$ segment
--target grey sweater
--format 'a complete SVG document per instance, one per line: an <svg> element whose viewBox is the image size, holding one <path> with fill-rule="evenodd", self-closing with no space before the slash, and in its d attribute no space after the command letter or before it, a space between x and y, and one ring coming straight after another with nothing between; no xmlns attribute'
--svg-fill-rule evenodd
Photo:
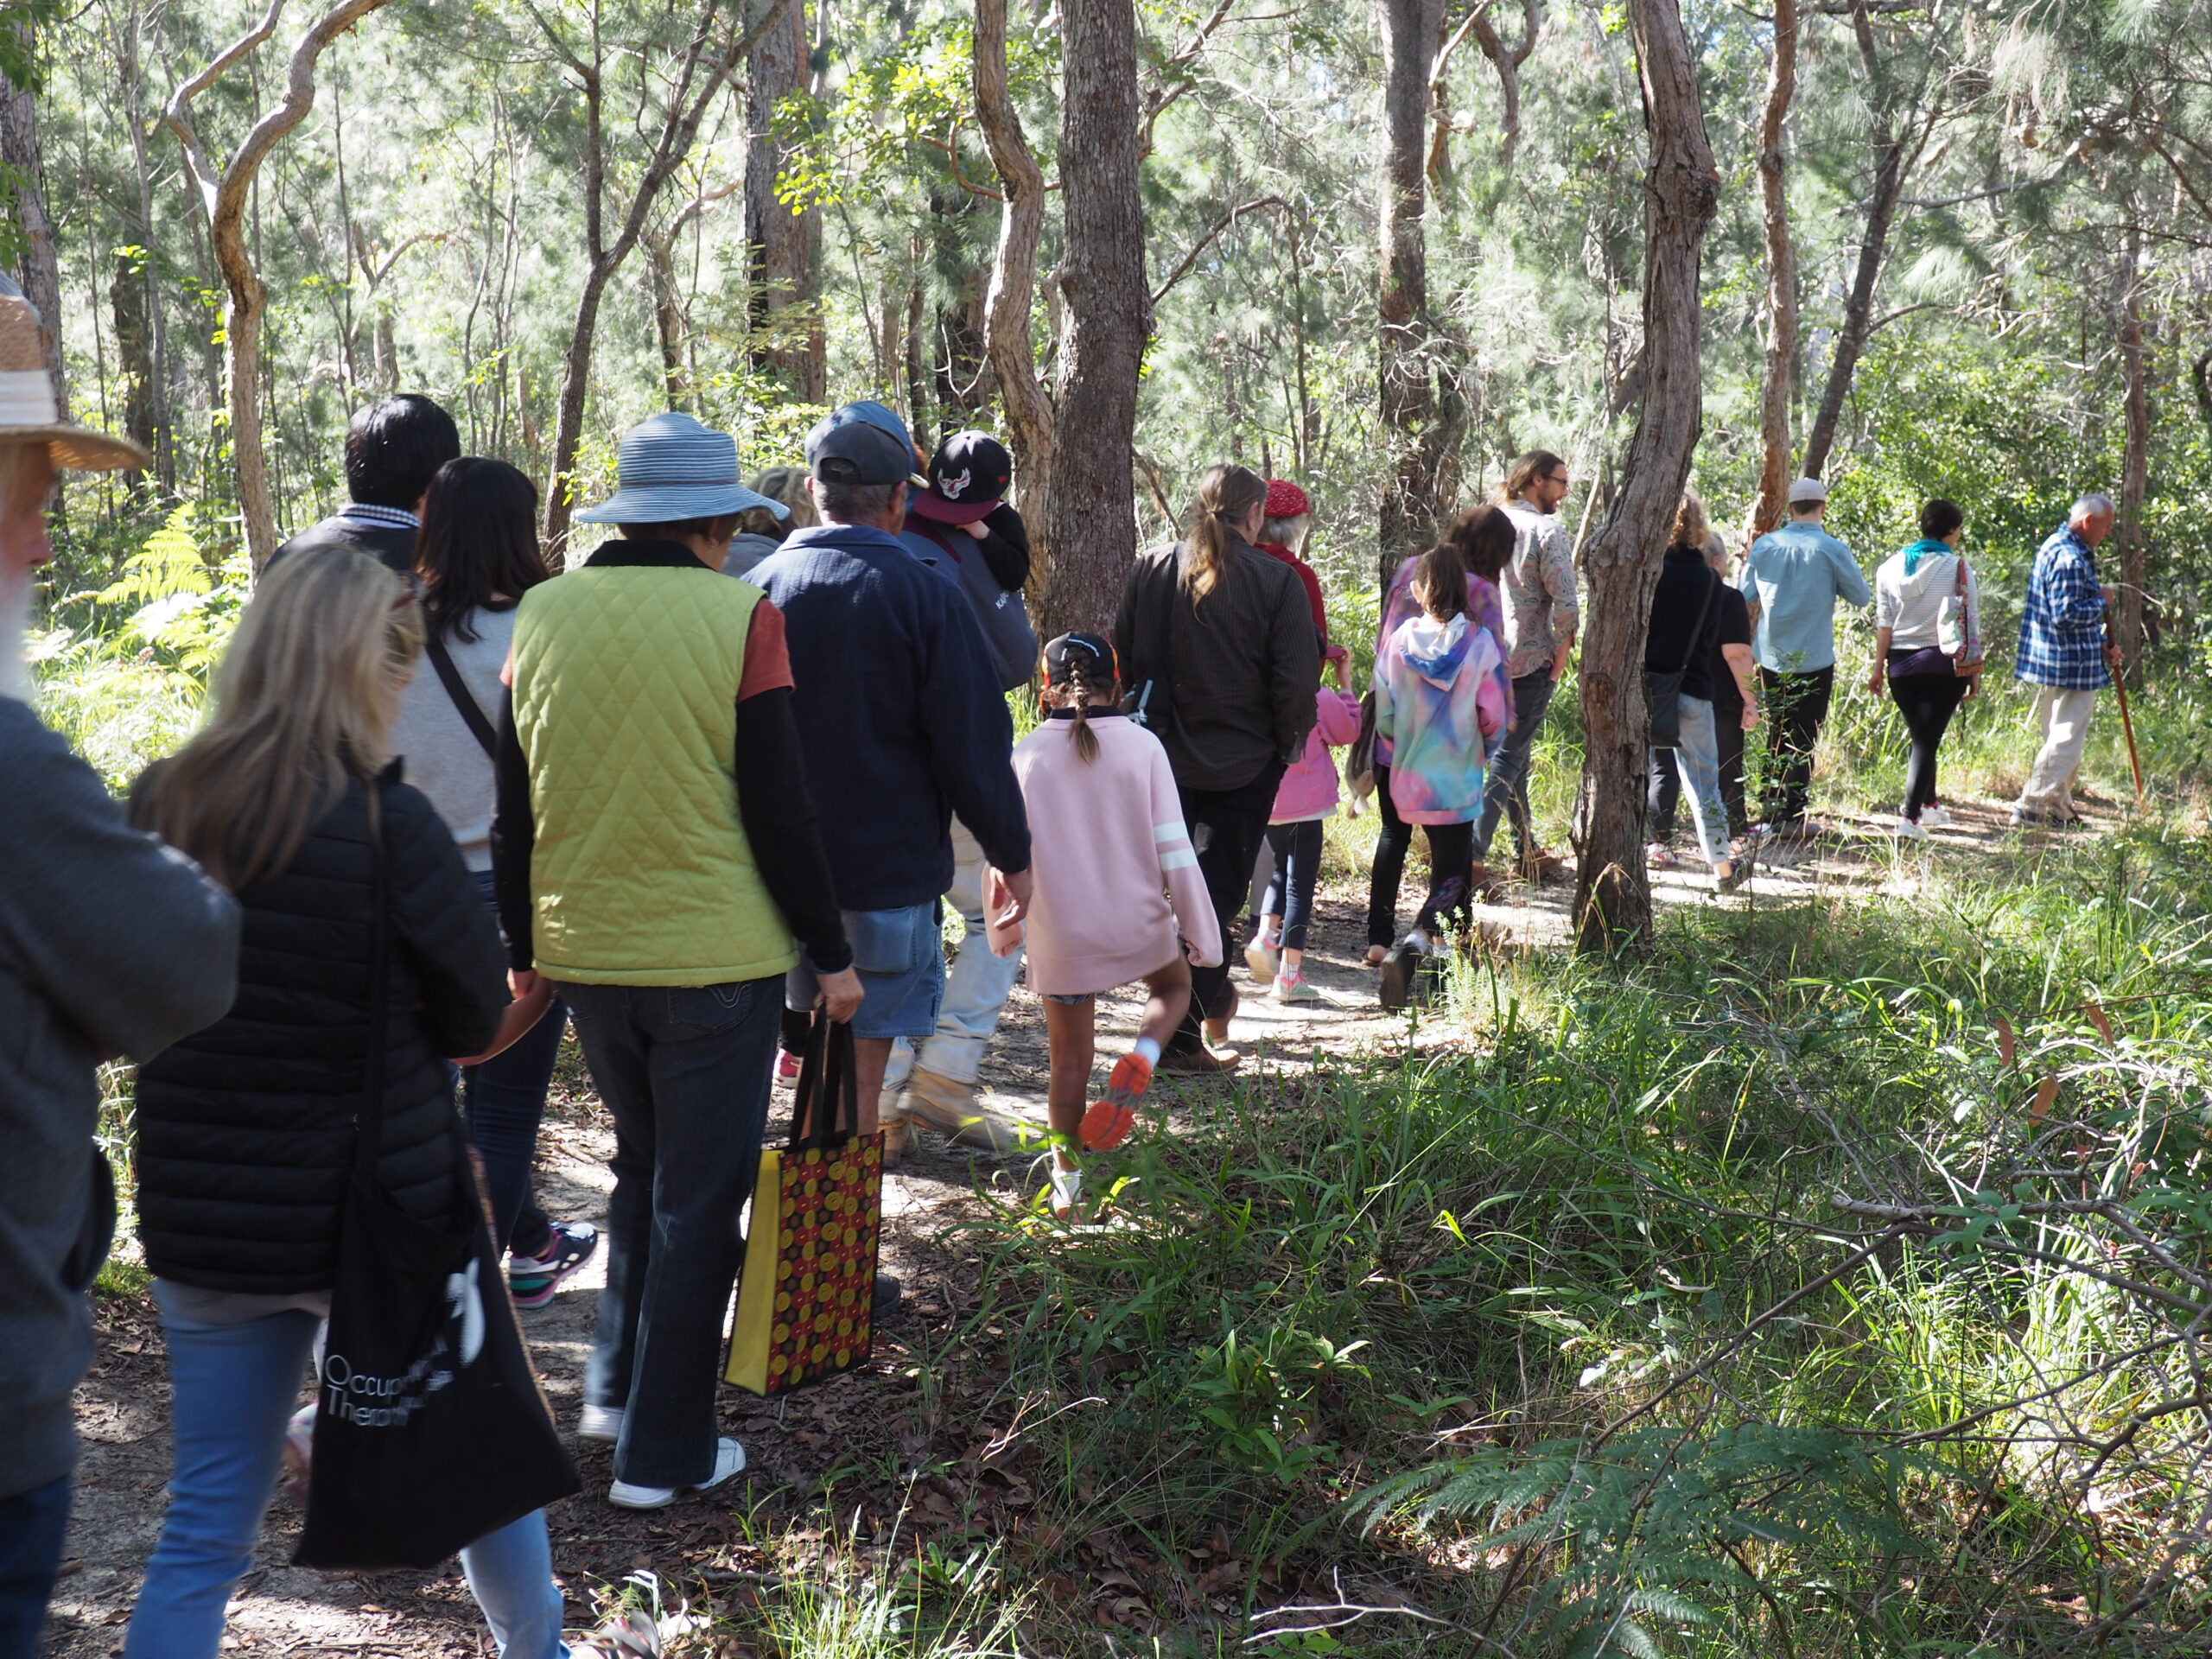
<svg viewBox="0 0 2212 1659"><path fill-rule="evenodd" d="M0 881L0 1499L66 1478L76 1460L72 1394L92 1357L87 1288L105 1258L113 1223L112 1186L105 1160L93 1141L100 1097L94 1067L101 1057L146 1058L226 1014L234 995L240 918L236 903L186 858L132 828L92 770L22 702L0 695L0 843L7 861Z"/></svg>

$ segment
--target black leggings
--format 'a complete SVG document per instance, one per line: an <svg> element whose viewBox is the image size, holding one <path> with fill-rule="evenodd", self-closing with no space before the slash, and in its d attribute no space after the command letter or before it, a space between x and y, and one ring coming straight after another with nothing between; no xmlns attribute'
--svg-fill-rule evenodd
<svg viewBox="0 0 2212 1659"><path fill-rule="evenodd" d="M1382 823L1371 868L1368 934L1370 944L1388 947L1395 944L1395 907L1414 829L1401 818L1389 793L1389 767L1377 765L1374 770L1374 790ZM1465 917L1472 867L1473 824L1427 825L1432 866L1432 888L1414 925L1433 932L1446 914ZM1459 883L1456 896L1447 889L1453 880Z"/></svg>
<svg viewBox="0 0 2212 1659"><path fill-rule="evenodd" d="M1225 951L1222 965L1192 968L1192 995L1190 1007L1168 1047L1185 1053L1203 1046L1202 1020L1227 1018L1234 997L1227 961L1249 893L1254 865L1268 830L1268 820L1284 770L1280 762L1269 764L1255 780L1231 791L1208 791L1179 784L1179 793L1188 832L1218 921Z"/></svg>
<svg viewBox="0 0 2212 1659"><path fill-rule="evenodd" d="M1904 720L1911 741L1903 816L1916 823L1924 808L1938 803L1937 757L1939 747L1970 683L1969 678L1953 674L1916 674L1889 678L1889 690ZM1893 657L1914 654L1893 652Z"/></svg>

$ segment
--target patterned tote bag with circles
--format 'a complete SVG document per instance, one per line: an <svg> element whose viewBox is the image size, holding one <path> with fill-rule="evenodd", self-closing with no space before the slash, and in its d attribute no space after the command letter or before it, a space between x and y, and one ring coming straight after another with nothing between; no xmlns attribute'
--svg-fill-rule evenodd
<svg viewBox="0 0 2212 1659"><path fill-rule="evenodd" d="M851 1027L816 1014L795 1096L793 1132L787 1147L761 1151L726 1380L760 1395L772 1396L858 1368L871 1357L873 1291L879 1251L883 1135L859 1134L857 1073Z"/></svg>

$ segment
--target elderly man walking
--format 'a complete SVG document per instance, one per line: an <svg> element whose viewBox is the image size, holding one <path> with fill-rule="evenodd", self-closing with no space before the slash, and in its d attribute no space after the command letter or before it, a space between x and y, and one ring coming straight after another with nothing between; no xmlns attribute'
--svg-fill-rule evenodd
<svg viewBox="0 0 2212 1659"><path fill-rule="evenodd" d="M2117 514L2109 495L2093 492L2075 502L2066 524L2047 537L2037 550L2027 589L2015 663L2015 678L2037 687L2036 718L2043 737L2039 753L2010 817L2012 827L2077 822L2071 796L2098 690L2112 683L2109 671L2120 666L2118 647L2105 641L2102 630L2112 593L2099 582L2094 550L2112 533Z"/></svg>
<svg viewBox="0 0 2212 1659"><path fill-rule="evenodd" d="M92 770L37 718L22 645L35 570L52 556L43 519L58 466L100 470L149 464L138 446L62 423L42 366L36 313L0 277L0 840L9 863L0 887L0 1659L29 1659L35 1651L64 1542L77 1450L72 1394L93 1354L87 1290L105 1257L116 1214L111 1167L93 1138L101 1097L95 1067L104 1058L149 1056L223 1017L234 997L239 925L237 904L182 856L133 829Z"/></svg>
<svg viewBox="0 0 2212 1659"><path fill-rule="evenodd" d="M880 405L836 410L807 436L810 488L823 522L796 531L748 573L785 618L796 693L794 708L807 780L819 810L833 883L865 997L855 1022L862 1128L875 1128L883 1080L895 1040L920 1043L936 1030L947 980L938 925L940 897L953 885L955 814L1023 907L1030 893L1029 829L1011 764L1012 724L976 614L953 575L928 566L899 537L914 477L912 444L887 430ZM886 1162L902 1154L911 1124L899 1118L886 1122ZM812 1001L811 976L800 965L786 994L792 1007Z"/></svg>
<svg viewBox="0 0 2212 1659"><path fill-rule="evenodd" d="M1828 492L1819 480L1802 477L1787 490L1789 522L1753 543L1738 582L1756 629L1754 650L1771 715L1764 802L1764 834L1786 837L1804 833L1814 753L1830 703L1834 674L1834 612L1837 600L1863 609L1873 597L1850 549L1823 529Z"/></svg>

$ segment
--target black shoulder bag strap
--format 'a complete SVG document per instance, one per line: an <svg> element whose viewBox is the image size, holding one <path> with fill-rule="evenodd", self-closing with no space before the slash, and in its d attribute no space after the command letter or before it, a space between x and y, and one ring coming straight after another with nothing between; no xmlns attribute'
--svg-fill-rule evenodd
<svg viewBox="0 0 2212 1659"><path fill-rule="evenodd" d="M1684 672L1695 658L1702 636L1703 626L1716 594L1724 584L1723 580L1718 574L1707 569L1708 582L1689 636L1689 641L1680 672Z"/></svg>
<svg viewBox="0 0 2212 1659"><path fill-rule="evenodd" d="M357 1179L375 1184L378 1163L388 1033L390 934L390 879L382 818L382 787L376 779L365 783L371 874L371 941L369 957L369 1009L362 1103L357 1116L355 1173Z"/></svg>
<svg viewBox="0 0 2212 1659"><path fill-rule="evenodd" d="M433 635L426 635L425 652L454 708L487 757L497 757L498 738L493 726L466 684L442 640Z"/></svg>

